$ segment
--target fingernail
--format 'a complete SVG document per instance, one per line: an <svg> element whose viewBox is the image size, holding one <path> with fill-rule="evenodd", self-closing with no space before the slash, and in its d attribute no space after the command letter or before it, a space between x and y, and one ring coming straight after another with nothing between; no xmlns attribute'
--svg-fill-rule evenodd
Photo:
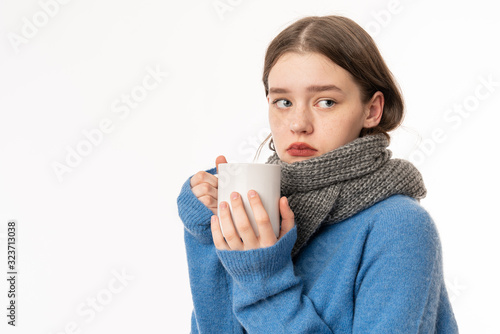
<svg viewBox="0 0 500 334"><path fill-rule="evenodd" d="M225 209L227 208L227 203L226 202L222 202L220 205L220 208L224 210Z"/></svg>
<svg viewBox="0 0 500 334"><path fill-rule="evenodd" d="M256 196L256 192L254 190L250 190L249 192L249 196L252 198Z"/></svg>
<svg viewBox="0 0 500 334"><path fill-rule="evenodd" d="M211 218L211 223L215 223L215 216L214 214Z"/></svg>
<svg viewBox="0 0 500 334"><path fill-rule="evenodd" d="M233 192L231 195L231 199L234 200L236 200L238 197L238 193L237 192Z"/></svg>

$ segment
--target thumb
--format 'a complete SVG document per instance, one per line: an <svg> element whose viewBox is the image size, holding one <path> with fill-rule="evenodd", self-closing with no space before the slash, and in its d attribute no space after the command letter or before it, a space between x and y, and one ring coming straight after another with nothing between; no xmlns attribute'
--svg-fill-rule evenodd
<svg viewBox="0 0 500 334"><path fill-rule="evenodd" d="M216 158L216 163L217 173L219 173L218 169L218 165L221 163L227 163L227 161L225 157L226 156L221 155Z"/></svg>
<svg viewBox="0 0 500 334"><path fill-rule="evenodd" d="M295 226L295 218L294 214L289 205L288 200L289 199L284 196L280 199L279 203L280 209L281 218L282 216L281 223L281 229L280 234L278 239L280 239Z"/></svg>

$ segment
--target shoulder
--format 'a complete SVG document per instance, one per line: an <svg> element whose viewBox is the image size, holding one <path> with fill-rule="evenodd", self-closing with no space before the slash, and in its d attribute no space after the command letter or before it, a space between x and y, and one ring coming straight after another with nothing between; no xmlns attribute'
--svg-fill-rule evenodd
<svg viewBox="0 0 500 334"><path fill-rule="evenodd" d="M443 273L441 248L436 228L430 215L415 199L401 195L394 195L374 205L366 210L371 216L365 216L367 232L362 249L361 258L355 280L355 296L357 317L356 324L365 332L364 328L376 323L379 327L390 328L396 323L405 328L404 332L416 332L420 329L428 333L427 327L436 328L436 312L441 316L442 301ZM384 310L384 312L377 312L373 310ZM410 330L412 325L415 329Z"/></svg>
<svg viewBox="0 0 500 334"><path fill-rule="evenodd" d="M371 222L378 225L407 225L411 223L414 224L428 224L432 222L432 218L425 208L420 205L419 201L411 197L404 195L393 195L386 199L377 203L365 210L365 213L369 215Z"/></svg>
<svg viewBox="0 0 500 334"><path fill-rule="evenodd" d="M388 197L388 198L377 203L368 209L372 211L373 213L389 215L394 214L402 214L419 215L429 216L426 210L420 205L419 201L411 197L404 195L399 194Z"/></svg>
<svg viewBox="0 0 500 334"><path fill-rule="evenodd" d="M436 250L439 246L439 237L437 229L431 215L420 204L416 199L403 195L394 195L365 210L368 220L369 240L376 242L384 243L387 245L398 245L407 249L412 247L420 249Z"/></svg>
<svg viewBox="0 0 500 334"><path fill-rule="evenodd" d="M442 256L441 245L437 229L430 215L415 199L402 195L394 195L374 205L366 210L369 216L365 216L365 232L359 272L360 282L370 273L377 273L375 280L379 279L383 276L387 281L391 277L397 277L405 282L409 280L424 281L432 275L440 275L442 271Z"/></svg>

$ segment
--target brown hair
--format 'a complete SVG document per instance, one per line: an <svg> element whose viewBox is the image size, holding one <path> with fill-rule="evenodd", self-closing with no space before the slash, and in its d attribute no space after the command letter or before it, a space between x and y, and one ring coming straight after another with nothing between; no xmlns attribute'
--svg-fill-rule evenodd
<svg viewBox="0 0 500 334"><path fill-rule="evenodd" d="M382 92L385 100L382 117L379 125L373 128L363 128L359 137L371 134L383 133L390 140L388 132L398 127L402 123L404 112L404 103L400 90L395 81L392 74L385 63L374 41L366 31L351 19L345 17L333 16L310 16L302 18L289 26L276 36L269 45L266 53L262 80L264 84L266 97L269 93L268 80L269 74L272 68L283 54L290 52L301 53L320 53L350 73L360 89L363 103L367 103L377 91ZM263 145L271 137L271 133L258 149L259 153ZM268 148L274 150L272 138Z"/></svg>

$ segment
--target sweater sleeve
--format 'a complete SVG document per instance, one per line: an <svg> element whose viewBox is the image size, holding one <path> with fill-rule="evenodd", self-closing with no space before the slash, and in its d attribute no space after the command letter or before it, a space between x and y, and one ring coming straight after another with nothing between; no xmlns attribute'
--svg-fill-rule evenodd
<svg viewBox="0 0 500 334"><path fill-rule="evenodd" d="M225 268L233 279L233 310L236 316L248 333L333 333L318 314L312 302L303 292L303 284L300 278L294 274L294 267L291 258L291 252L297 237L297 230L295 226L288 233L278 240L276 244L270 247L243 251L229 250L215 250Z"/></svg>
<svg viewBox="0 0 500 334"><path fill-rule="evenodd" d="M184 236L193 304L193 308L191 320L191 333L242 333L242 328L234 316L231 309L232 302L231 287L231 279L220 262L215 252L210 225L210 219L213 213L193 194L190 184L191 176L182 187L180 194L177 199L178 211L184 226ZM214 168L206 171L212 174L216 174L216 169Z"/></svg>
<svg viewBox="0 0 500 334"><path fill-rule="evenodd" d="M444 303L449 303L443 276L441 246L438 233L433 221L426 211L417 204L405 208L397 208L374 219L364 247L364 251L355 283L355 311L353 325L353 333L447 333L459 333L454 317L443 316L440 312Z"/></svg>

